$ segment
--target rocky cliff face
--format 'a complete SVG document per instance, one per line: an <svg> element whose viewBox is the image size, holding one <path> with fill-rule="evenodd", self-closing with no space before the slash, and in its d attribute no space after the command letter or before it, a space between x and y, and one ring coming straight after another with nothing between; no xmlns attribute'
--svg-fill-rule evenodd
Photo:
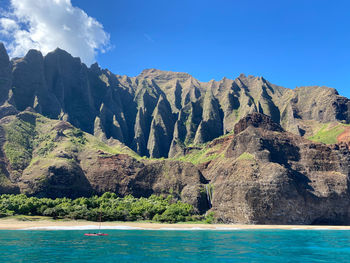
<svg viewBox="0 0 350 263"><path fill-rule="evenodd" d="M114 192L121 196L131 194L137 197L147 197L153 194L172 195L180 200L190 203L201 213L212 211L219 222L232 223L265 224L350 224L350 155L349 144L344 143L329 145L313 142L285 130L268 116L257 113L250 114L240 120L234 127L235 133L214 140L204 147L191 147L186 150L183 157L177 160L154 160L142 159L128 148L116 142L114 146L108 146L93 136L83 132L65 121L47 119L36 113L28 111L19 112L9 106L2 106L7 108L7 113L0 121L0 172L0 193L22 193L44 197L77 197L103 193L107 191Z"/></svg>
<svg viewBox="0 0 350 263"><path fill-rule="evenodd" d="M144 70L138 77L117 76L106 70L101 70L96 63L89 68L82 64L79 58L74 58L65 51L57 49L43 57L40 52L31 49L25 57L9 61L6 51L1 44L0 49L0 103L7 100L21 111L29 107L49 118L64 120L85 131L98 137L106 142L116 139L128 146L142 156L159 157L173 157L187 145L204 143L232 131L235 123L249 113L258 112L269 116L286 130L302 136L309 131L309 127L304 121L313 120L323 123L335 121L350 122L350 103L348 99L338 95L334 89L323 87L302 87L292 90L274 85L263 78L241 75L233 80L224 78L220 81L201 82L186 73L169 72L152 69Z"/></svg>
<svg viewBox="0 0 350 263"><path fill-rule="evenodd" d="M224 157L215 159L202 166L202 173L209 179L213 189L212 204L212 210L222 222L239 223L278 224L350 224L350 191L349 187L350 165L350 152L347 144L334 145L330 146L312 142L292 133L284 131L276 124L272 125L270 117L252 113L235 125L236 134L225 142L226 146L222 149ZM222 145L225 143L220 141L218 145Z"/></svg>
<svg viewBox="0 0 350 263"><path fill-rule="evenodd" d="M168 72L151 69L143 71L138 77L117 76L95 64L89 68L63 50L58 49L44 57L37 51L31 49L25 57L9 60L5 48L0 44L0 193L24 193L37 196L58 197L70 197L87 196L110 191L121 195L148 196L152 194L170 194L193 205L201 213L213 210L219 222L274 224L350 224L350 193L349 189L350 163L349 140L350 100L342 97L333 89L322 87L302 87L291 90L274 85L262 78L242 75L233 80L227 79L203 83L184 73ZM154 157L174 157L170 159L147 159L139 156Z"/></svg>
<svg viewBox="0 0 350 263"><path fill-rule="evenodd" d="M0 105L2 105L8 98L8 97L12 82L11 70L9 58L7 54L6 50L3 44L1 42L0 44Z"/></svg>
<svg viewBox="0 0 350 263"><path fill-rule="evenodd" d="M0 119L0 194L7 193L24 193L30 195L55 198L60 197L71 197L90 196L94 194L102 194L108 191L123 196L130 194L139 197L147 197L153 194L166 195L172 194L176 198L191 204L200 212L206 211L208 206L207 199L203 192L204 186L207 182L198 168L190 163L171 160L152 160L143 159L127 147L115 141L113 146L108 146L93 136L83 132L65 121L48 119L39 114L29 111L20 112L7 110L7 114Z"/></svg>

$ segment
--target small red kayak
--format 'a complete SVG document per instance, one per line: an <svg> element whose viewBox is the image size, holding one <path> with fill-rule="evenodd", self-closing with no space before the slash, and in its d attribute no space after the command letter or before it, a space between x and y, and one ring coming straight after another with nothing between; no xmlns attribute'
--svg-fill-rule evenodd
<svg viewBox="0 0 350 263"><path fill-rule="evenodd" d="M99 232L101 231L101 220L102 222L101 218L102 220L101 216L102 218L102 214L100 211L99 226L98 233L86 233L83 235L88 236L108 236L108 234L104 233Z"/></svg>
<svg viewBox="0 0 350 263"><path fill-rule="evenodd" d="M88 236L108 236L108 234L104 233L86 233L83 235Z"/></svg>

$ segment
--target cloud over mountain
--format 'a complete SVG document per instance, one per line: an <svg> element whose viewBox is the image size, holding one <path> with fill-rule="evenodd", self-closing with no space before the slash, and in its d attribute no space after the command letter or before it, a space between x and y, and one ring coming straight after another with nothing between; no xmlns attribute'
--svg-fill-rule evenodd
<svg viewBox="0 0 350 263"><path fill-rule="evenodd" d="M1 14L0 23L0 35L6 39L7 47L11 56L14 57L23 56L28 50L33 48L38 49L45 54L57 47L67 50L73 55L81 57L84 63L90 64L94 62L97 52L105 52L110 47L109 34L104 30L103 25L94 18L87 15L82 9L72 6L71 0L11 0L8 12Z"/></svg>

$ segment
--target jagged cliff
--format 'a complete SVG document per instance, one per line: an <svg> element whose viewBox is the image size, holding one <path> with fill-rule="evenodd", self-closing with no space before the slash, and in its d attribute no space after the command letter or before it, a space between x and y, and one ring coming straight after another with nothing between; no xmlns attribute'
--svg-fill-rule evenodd
<svg viewBox="0 0 350 263"><path fill-rule="evenodd" d="M222 156L206 163L201 169L205 177L211 180L210 184L214 188L212 199L213 210L222 222L277 224L350 224L350 179L350 155L349 144L342 143L333 145L312 142L292 133L284 131L282 127L272 122L269 117L255 113L244 118L235 125L235 136L227 138L225 142L217 142L217 149L221 148Z"/></svg>
<svg viewBox="0 0 350 263"><path fill-rule="evenodd" d="M286 131L269 117L258 113L249 114L235 125L233 133L214 140L203 147L188 147L186 153L177 159L155 160L143 159L127 147L117 143L113 146L108 146L93 136L83 132L67 122L59 120L51 120L31 111L18 112L10 105L3 105L0 110L7 113L0 120L0 193L21 193L43 197L68 197L89 196L110 191L122 196L129 194L139 197L147 197L153 194L170 194L183 201L190 203L201 213L213 211L218 222L234 223L283 224L350 224L350 157L349 142L330 145L313 142L302 137Z"/></svg>
<svg viewBox="0 0 350 263"><path fill-rule="evenodd" d="M149 69L135 77L119 76L99 68L96 63L89 68L63 50L58 49L44 56L39 52L31 49L25 57L10 60L3 45L0 43L0 193L25 193L29 195L53 197L66 197L88 196L110 191L122 196L129 194L146 197L152 194L170 194L193 205L201 213L212 210L219 222L287 224L350 224L350 192L349 188L350 164L350 100L339 95L334 89L323 87L302 87L292 90L277 86L262 78L241 75L233 80L224 78L220 81L200 82L187 74ZM159 157L171 157L167 159L153 159Z"/></svg>
<svg viewBox="0 0 350 263"><path fill-rule="evenodd" d="M203 192L204 186L207 182L197 167L192 164L174 160L153 160L143 159L127 147L117 142L110 146L106 145L95 137L79 130L66 121L58 120L51 120L31 111L25 111L19 112L10 105L0 106L0 112L5 112L0 120L0 194L7 193L22 193L44 197L69 197L90 196L94 194L102 194L108 191L116 193L121 196L131 194L135 196L149 196L153 194L170 194L193 205L198 211L203 212L207 209L207 199Z"/></svg>
<svg viewBox="0 0 350 263"><path fill-rule="evenodd" d="M232 131L236 122L248 113L259 112L269 116L286 130L299 135L312 133L308 120L312 120L322 123L341 121L350 122L350 102L347 98L339 96L334 89L323 87L302 87L292 90L274 85L263 78L241 75L233 80L225 78L220 81L200 82L188 74L148 69L136 77L118 76L107 70L102 70L96 63L89 68L78 59L62 50L57 49L43 57L39 51L30 50L25 57L9 60L4 46L0 43L0 102L7 100L21 111L29 107L49 118L64 120L85 131L96 136L105 141L116 139L128 146L142 156L159 157L173 157L186 146L193 144L201 144Z"/></svg>

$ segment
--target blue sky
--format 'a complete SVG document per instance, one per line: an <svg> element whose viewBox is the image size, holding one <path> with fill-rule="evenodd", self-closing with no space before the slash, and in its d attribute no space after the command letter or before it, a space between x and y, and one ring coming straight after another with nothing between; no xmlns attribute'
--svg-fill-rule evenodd
<svg viewBox="0 0 350 263"><path fill-rule="evenodd" d="M109 50L104 53L99 53L95 58L102 67L110 69L114 73L135 76L145 68L156 68L164 70L187 72L202 81L219 80L224 77L235 78L241 73L263 76L271 82L289 88L307 85L323 85L336 88L341 95L350 97L350 1L302 0L215 0L178 0L174 1L158 0L98 0L72 0L70 4L81 9L102 24L104 29L109 35ZM7 0L0 0L1 5Z"/></svg>

